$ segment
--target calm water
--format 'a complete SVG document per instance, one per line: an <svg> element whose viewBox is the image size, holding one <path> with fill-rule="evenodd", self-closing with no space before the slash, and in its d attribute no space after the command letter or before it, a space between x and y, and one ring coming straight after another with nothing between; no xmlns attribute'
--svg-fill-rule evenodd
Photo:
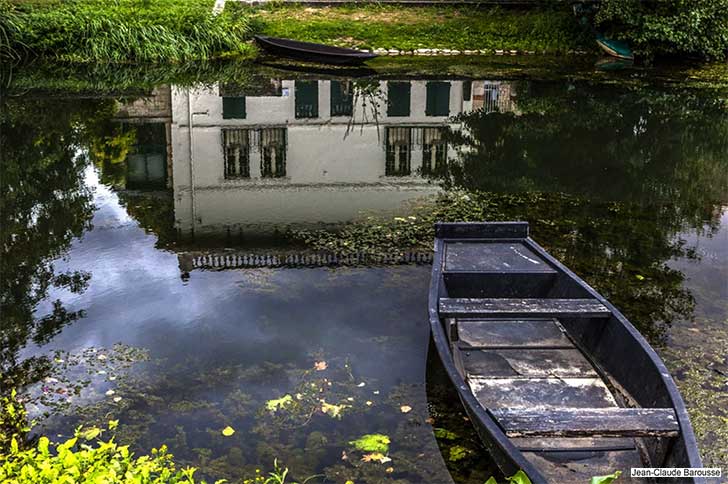
<svg viewBox="0 0 728 484"><path fill-rule="evenodd" d="M529 220L535 238L611 299L656 346L672 370L690 408L706 464L728 465L728 170L728 115L725 92L650 84L492 79L485 72L478 78L336 79L264 72L235 81L71 91L48 88L8 91L3 98L2 143L2 384L24 390L44 432L63 438L79 423L103 425L110 417L121 421L117 437L142 452L166 442L179 461L199 467L203 477L235 479L282 462L298 480L317 473L331 482L482 482L493 472L434 361L428 360L427 289L430 268L426 264L329 267L314 264L280 267L271 257L313 254L314 244L295 235L297 230L337 232L343 227L407 217L450 192L489 198L489 212L500 218ZM351 441L369 433L389 436L389 462L364 462ZM242 267L247 253L264 257ZM421 249L428 240L395 250ZM228 425L236 431L231 437L221 433Z"/></svg>

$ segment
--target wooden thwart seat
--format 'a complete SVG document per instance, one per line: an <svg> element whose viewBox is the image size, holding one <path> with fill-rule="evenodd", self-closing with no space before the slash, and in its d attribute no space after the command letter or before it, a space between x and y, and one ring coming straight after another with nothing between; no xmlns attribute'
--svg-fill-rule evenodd
<svg viewBox="0 0 728 484"><path fill-rule="evenodd" d="M439 303L439 311L441 317L530 317L551 317L600 318L609 317L610 310L596 299L569 299L515 298L440 298Z"/></svg>
<svg viewBox="0 0 728 484"><path fill-rule="evenodd" d="M674 409L669 408L616 408L546 409L527 409L521 408L493 409L489 411L509 437L588 437L592 436L615 437L668 437L678 435L679 427Z"/></svg>

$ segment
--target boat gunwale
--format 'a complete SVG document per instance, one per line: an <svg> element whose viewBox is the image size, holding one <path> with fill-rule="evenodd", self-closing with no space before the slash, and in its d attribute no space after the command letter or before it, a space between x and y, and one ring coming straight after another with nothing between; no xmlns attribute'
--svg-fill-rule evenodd
<svg viewBox="0 0 728 484"><path fill-rule="evenodd" d="M499 456L493 456L502 470L514 472L513 467L518 466L526 473L534 484L547 483L547 479L525 457L522 451L513 444L487 408L483 407L473 394L468 384L455 367L452 351L439 313L440 285L444 284L442 276L444 272L443 264L444 248L447 242L462 241L487 243L497 241L518 241L524 243L553 268L575 282L591 296L607 308L616 322L620 324L642 349L659 374L676 415L680 431L676 439L682 439L689 466L693 468L703 467L697 448L697 443L685 404L675 383L663 361L647 341L622 313L603 296L531 238L527 231L525 238L517 239L510 237L440 237L436 235L434 245L435 251L429 293L429 310L431 334L442 363L456 389L463 404L471 417L475 417L479 425L474 425L479 434L483 431L488 432L488 437L505 456L510 461L505 461ZM689 482L700 484L708 483L706 478L693 477ZM457 224L436 222L436 234L440 233L439 226ZM482 222L483 227L494 226L499 222ZM480 436L487 448L489 445L485 438Z"/></svg>
<svg viewBox="0 0 728 484"><path fill-rule="evenodd" d="M338 57L350 59L365 60L372 59L379 56L375 53L359 51L359 50L328 45L269 36L255 35L254 39L264 45L268 45L278 49L283 49L293 51L300 54L313 55L327 57ZM313 49L316 46L324 48L320 50ZM304 46L312 46L308 49Z"/></svg>

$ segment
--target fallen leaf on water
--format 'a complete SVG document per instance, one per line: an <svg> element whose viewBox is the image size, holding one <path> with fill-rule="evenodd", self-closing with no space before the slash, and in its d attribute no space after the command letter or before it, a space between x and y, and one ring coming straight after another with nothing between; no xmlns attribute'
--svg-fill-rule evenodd
<svg viewBox="0 0 728 484"><path fill-rule="evenodd" d="M357 387L361 387L360 388L365 386L367 384L364 382L360 382L357 386Z"/></svg>
<svg viewBox="0 0 728 484"><path fill-rule="evenodd" d="M232 436L235 432L235 431L232 427L228 426L222 430L222 435L227 437Z"/></svg>
<svg viewBox="0 0 728 484"><path fill-rule="evenodd" d="M115 391L111 389L107 391L104 393L108 396L111 396L115 394Z"/></svg>
<svg viewBox="0 0 728 484"><path fill-rule="evenodd" d="M375 453L364 454L361 460L365 462L375 462L384 463L391 462L391 458L388 457L378 452L373 452Z"/></svg>
<svg viewBox="0 0 728 484"><path fill-rule="evenodd" d="M369 406L373 405L373 402L371 401L366 401L366 405Z"/></svg>
<svg viewBox="0 0 728 484"><path fill-rule="evenodd" d="M373 390L373 394L378 395L380 393L379 390L375 390L374 392Z"/></svg>
<svg viewBox="0 0 728 484"><path fill-rule="evenodd" d="M114 397L113 400L116 403L120 402L122 399L122 397L116 396L118 397Z"/></svg>
<svg viewBox="0 0 728 484"><path fill-rule="evenodd" d="M326 370L328 365L327 365L326 361L316 361L314 365L315 370L320 371Z"/></svg>
<svg viewBox="0 0 728 484"><path fill-rule="evenodd" d="M385 469L385 472L388 473L393 473L394 469L393 467L389 467Z"/></svg>
<svg viewBox="0 0 728 484"><path fill-rule="evenodd" d="M321 409L323 413L328 415L333 418L342 419L342 411L349 406L344 404L338 405L326 403L325 400L322 400Z"/></svg>
<svg viewBox="0 0 728 484"><path fill-rule="evenodd" d="M412 409L412 407L408 405L402 405L400 408L401 412L404 413L409 413Z"/></svg>

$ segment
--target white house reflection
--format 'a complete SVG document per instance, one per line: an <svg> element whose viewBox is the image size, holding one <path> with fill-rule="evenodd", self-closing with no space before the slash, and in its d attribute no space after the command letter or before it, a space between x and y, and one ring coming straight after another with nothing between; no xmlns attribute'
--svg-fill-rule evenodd
<svg viewBox="0 0 728 484"><path fill-rule="evenodd" d="M178 229L185 234L227 231L257 232L303 225L335 224L351 220L363 211L396 210L403 202L437 192L440 188L427 177L443 168L454 153L444 137L445 129L460 130L450 117L476 109L512 111L514 94L509 83L478 81L390 81L274 80L253 90L225 84L189 89L172 87L171 92L171 144L175 218Z"/></svg>

